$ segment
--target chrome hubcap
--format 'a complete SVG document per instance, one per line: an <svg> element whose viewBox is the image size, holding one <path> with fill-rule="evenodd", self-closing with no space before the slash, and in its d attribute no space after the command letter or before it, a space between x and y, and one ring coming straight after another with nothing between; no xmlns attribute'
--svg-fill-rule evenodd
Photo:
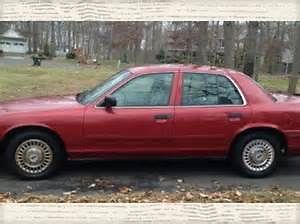
<svg viewBox="0 0 300 224"><path fill-rule="evenodd" d="M53 153L49 145L45 142L41 140L37 139L31 139L26 141L25 141L19 145L15 153L15 159L19 168L28 173L33 174L37 174L41 173L47 169L50 165L52 163L53 157Z"/></svg>
<svg viewBox="0 0 300 224"><path fill-rule="evenodd" d="M253 171L263 171L269 168L272 164L274 160L275 156L275 151L273 146L267 141L263 139L257 139L250 141L244 148L242 158L244 163L247 167L249 169Z"/></svg>

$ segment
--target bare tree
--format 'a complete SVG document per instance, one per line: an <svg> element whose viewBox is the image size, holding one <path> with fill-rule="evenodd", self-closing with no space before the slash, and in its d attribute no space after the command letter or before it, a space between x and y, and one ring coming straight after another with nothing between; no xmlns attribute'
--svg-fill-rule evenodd
<svg viewBox="0 0 300 224"><path fill-rule="evenodd" d="M37 53L38 49L39 35L39 31L38 33L39 27L39 26L38 22L34 21L32 24L32 31L33 37L32 35L33 43L33 53Z"/></svg>
<svg viewBox="0 0 300 224"><path fill-rule="evenodd" d="M202 22L197 22L196 24L198 28L198 35L197 52L197 63L204 65L208 63L207 47L208 45L208 21L200 21Z"/></svg>
<svg viewBox="0 0 300 224"><path fill-rule="evenodd" d="M289 82L288 92L290 95L295 94L298 80L299 79L300 71L300 22L296 22L296 46L294 55L294 59L292 75Z"/></svg>
<svg viewBox="0 0 300 224"><path fill-rule="evenodd" d="M232 68L234 68L234 61L235 43L235 33L234 22L225 21L223 25L224 27L224 63L225 67Z"/></svg>
<svg viewBox="0 0 300 224"><path fill-rule="evenodd" d="M188 22L187 23L187 27L186 44L186 61L187 63L191 63L192 59L192 22L190 21Z"/></svg>
<svg viewBox="0 0 300 224"><path fill-rule="evenodd" d="M55 56L56 46L55 41L56 43L55 39L56 35L55 37L55 22L51 22L51 34L50 49L50 56L53 57Z"/></svg>
<svg viewBox="0 0 300 224"><path fill-rule="evenodd" d="M247 34L245 50L246 50L245 55L244 73L252 77L254 76L255 67L256 57L257 40L258 26L258 22L256 21L252 21L248 23L248 34Z"/></svg>

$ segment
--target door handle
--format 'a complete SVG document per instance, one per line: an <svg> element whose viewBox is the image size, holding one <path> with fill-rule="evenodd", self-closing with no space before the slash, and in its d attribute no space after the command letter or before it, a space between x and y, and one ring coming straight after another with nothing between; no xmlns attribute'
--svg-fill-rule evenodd
<svg viewBox="0 0 300 224"><path fill-rule="evenodd" d="M231 112L229 113L228 114L229 121L230 120L232 121L239 120L242 118L242 114L239 112Z"/></svg>
<svg viewBox="0 0 300 224"><path fill-rule="evenodd" d="M158 115L154 115L154 119L157 120L167 120L171 118L172 117L171 114L156 114Z"/></svg>

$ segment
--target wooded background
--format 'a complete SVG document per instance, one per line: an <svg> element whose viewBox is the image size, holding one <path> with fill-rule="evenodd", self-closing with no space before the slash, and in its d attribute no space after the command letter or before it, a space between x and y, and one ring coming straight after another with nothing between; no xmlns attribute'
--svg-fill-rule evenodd
<svg viewBox="0 0 300 224"><path fill-rule="evenodd" d="M137 64L162 63L191 63L203 65L211 65L232 68L242 71L255 79L260 73L279 74L293 74L289 89L290 93L295 92L297 77L300 73L300 22L260 22L256 21L244 22L221 21L181 22L105 22L98 21L92 22L41 22L0 22L0 33L10 28L17 30L28 39L28 54L43 54L50 58L57 56L67 56L71 57L74 52L74 57L80 55L80 63L89 63L89 59L100 64L107 60L119 60L124 63Z"/></svg>

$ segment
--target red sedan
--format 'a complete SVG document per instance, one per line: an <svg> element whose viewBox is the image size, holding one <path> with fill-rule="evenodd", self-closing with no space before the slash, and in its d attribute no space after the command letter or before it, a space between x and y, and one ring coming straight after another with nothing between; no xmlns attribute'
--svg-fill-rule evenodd
<svg viewBox="0 0 300 224"><path fill-rule="evenodd" d="M153 66L137 67L119 72L93 89L71 96L37 98L0 103L0 131L1 147L5 160L11 169L22 177L35 179L48 176L58 169L65 159L139 157L174 157L225 156L230 158L241 172L251 177L263 177L273 172L283 154L300 154L300 101L295 97L286 97L276 98L262 89L259 85L247 76L237 71L206 66L184 65L157 65Z"/></svg>

